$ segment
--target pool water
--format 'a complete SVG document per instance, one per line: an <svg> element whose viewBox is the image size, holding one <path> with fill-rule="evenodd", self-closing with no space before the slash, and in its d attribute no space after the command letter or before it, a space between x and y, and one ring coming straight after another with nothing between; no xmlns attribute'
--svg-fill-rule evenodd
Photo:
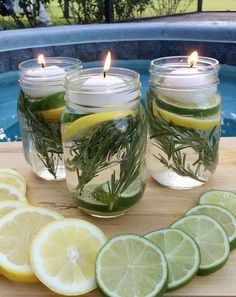
<svg viewBox="0 0 236 297"><path fill-rule="evenodd" d="M19 87L17 83L18 77L18 72L9 72L7 73L0 74L0 141L15 141L20 140L20 134L16 109L19 90ZM222 136L236 136L236 106L234 96L236 93L236 67L226 65L222 65L220 72L220 82L219 90L222 96L223 110ZM149 74L148 70L150 61L148 60L128 60L126 61L114 61L112 66L117 67L122 67L132 69L140 73L142 85L142 102L144 102L148 86ZM84 64L83 62L84 68L98 67L102 66L100 62L89 62Z"/></svg>

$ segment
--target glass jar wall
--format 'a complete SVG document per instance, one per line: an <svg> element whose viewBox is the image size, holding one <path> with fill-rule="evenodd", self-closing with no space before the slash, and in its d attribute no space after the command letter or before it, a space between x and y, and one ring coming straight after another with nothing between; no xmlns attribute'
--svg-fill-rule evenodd
<svg viewBox="0 0 236 297"><path fill-rule="evenodd" d="M67 105L62 117L62 134L65 164L67 176L67 184L75 202L79 208L91 215L101 217L113 217L121 215L138 202L144 192L146 181L146 135L147 131L145 113L140 101L140 82L138 73L125 69L111 68L104 78L102 68L97 68L72 73L67 76L65 85Z"/></svg>
<svg viewBox="0 0 236 297"><path fill-rule="evenodd" d="M65 178L65 172L62 155L63 153L61 137L61 126L60 119L65 106L64 93L64 78L67 73L77 68L81 68L81 64L79 60L71 58L57 57L53 58L46 58L42 64L39 64L37 59L29 60L24 62L19 65L19 82L21 89L18 102L18 113L25 158L27 162L31 167L34 173L45 180L60 180Z"/></svg>
<svg viewBox="0 0 236 297"><path fill-rule="evenodd" d="M149 125L150 147L150 163L152 176L156 181L165 186L178 189L189 189L201 186L208 180L216 168L218 160L218 148L220 136L221 112L221 98L217 90L219 65L218 61L214 59L204 57L200 57L195 65L188 63L188 57L182 56L180 57L170 57L157 59L151 62L150 69L150 83L147 98L147 112Z"/></svg>

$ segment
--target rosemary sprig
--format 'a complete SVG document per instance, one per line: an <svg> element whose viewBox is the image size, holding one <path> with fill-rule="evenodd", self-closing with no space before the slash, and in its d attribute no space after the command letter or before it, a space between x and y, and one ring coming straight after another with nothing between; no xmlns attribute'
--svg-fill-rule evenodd
<svg viewBox="0 0 236 297"><path fill-rule="evenodd" d="M43 117L36 113L32 112L30 108L29 99L21 92L19 100L18 107L19 112L24 119L26 126L26 133L29 133L33 144L36 151L37 155L47 169L53 176L56 180L56 175L59 161L62 160L62 152L63 154L61 135L61 126L60 121L51 122L47 122Z"/></svg>
<svg viewBox="0 0 236 297"><path fill-rule="evenodd" d="M141 167L144 165L145 161L146 139L146 119L143 109L137 113L136 117L131 115L117 120L106 122L91 130L87 135L73 141L66 146L70 153L70 157L65 160L65 165L68 171L76 171L78 180L78 187L77 189L78 195L82 195L84 186L88 183L102 171L115 165L119 165L120 168L118 177L115 170L114 170L108 183L109 195L104 196L105 202L111 210L121 193L126 190L139 175ZM99 201L101 201L101 197L99 197Z"/></svg>
<svg viewBox="0 0 236 297"><path fill-rule="evenodd" d="M219 138L218 136L219 130L216 126L209 131L203 131L195 129L178 126L171 122L166 121L159 112L158 116L154 116L153 110L152 97L149 92L147 102L148 107L147 110L150 128L150 138L158 149L162 152L155 156L165 167L172 170L180 176L186 176L201 182L205 182L200 176L202 171L207 171L214 172L218 158L218 152ZM191 164L187 161L186 150L188 148L193 149L197 156L195 160Z"/></svg>

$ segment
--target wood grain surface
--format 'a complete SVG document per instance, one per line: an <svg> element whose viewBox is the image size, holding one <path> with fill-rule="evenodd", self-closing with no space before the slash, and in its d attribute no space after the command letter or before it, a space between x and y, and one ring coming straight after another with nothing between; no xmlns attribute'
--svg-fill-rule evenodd
<svg viewBox="0 0 236 297"><path fill-rule="evenodd" d="M205 186L197 189L185 191L175 190L161 187L149 176L147 187L144 195L140 202L126 215L118 218L110 219L103 219L93 218L79 211L73 204L72 200L64 182L47 182L42 180L35 176L27 165L23 156L21 143L0 143L0 169L5 167L18 170L26 179L27 185L27 199L33 204L51 208L57 210L67 217L82 218L87 220L95 224L99 227L109 236L126 232L130 232L142 234L158 229L166 227L180 217L191 207L196 204L198 196L203 192L210 189L223 189L236 191L236 138L222 138L220 145L220 157L219 164L215 173ZM236 250L231 253L228 263L221 270L209 276L196 277L185 287L165 295L168 296L236 296ZM40 283L32 284L17 283L6 280L4 277L0 277L0 297L40 297L59 296L52 292ZM98 297L102 295L96 290L84 296L93 297Z"/></svg>

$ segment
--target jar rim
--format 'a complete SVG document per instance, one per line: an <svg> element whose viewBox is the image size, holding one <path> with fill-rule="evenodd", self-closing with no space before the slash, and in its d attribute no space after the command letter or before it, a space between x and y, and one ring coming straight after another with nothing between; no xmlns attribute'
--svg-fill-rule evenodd
<svg viewBox="0 0 236 297"><path fill-rule="evenodd" d="M149 70L152 74L163 75L167 74L174 70L183 68L190 67L190 65L188 61L189 56L170 56L168 57L163 57L152 60L150 64L150 68ZM199 56L198 59L197 64L192 67L201 71L198 73L191 73L191 76L197 76L203 74L208 74L219 71L220 67L219 61L213 58L201 56ZM176 74L172 74L170 75L180 76L180 77L185 75L187 74L183 74L177 73Z"/></svg>
<svg viewBox="0 0 236 297"><path fill-rule="evenodd" d="M67 72L74 68L75 67L82 67L82 64L80 60L76 58L68 57L45 57L45 62L46 66L48 64L68 64L64 66L63 69ZM19 71L23 73L27 70L31 69L32 68L41 68L41 66L38 62L38 59L36 58L32 59L30 59L22 62L18 65Z"/></svg>
<svg viewBox="0 0 236 297"><path fill-rule="evenodd" d="M91 95L98 94L107 94L114 93L116 94L124 92L131 92L136 90L141 87L140 78L140 74L136 71L124 68L112 67L106 72L106 77L104 77L104 81L107 77L118 78L124 81L113 85L105 85L97 86L97 88L89 87L84 86L83 83L87 80L93 77L103 76L104 71L102 67L96 67L98 68L83 69L79 70L77 69L67 74L65 78L64 86L67 91L74 93Z"/></svg>

